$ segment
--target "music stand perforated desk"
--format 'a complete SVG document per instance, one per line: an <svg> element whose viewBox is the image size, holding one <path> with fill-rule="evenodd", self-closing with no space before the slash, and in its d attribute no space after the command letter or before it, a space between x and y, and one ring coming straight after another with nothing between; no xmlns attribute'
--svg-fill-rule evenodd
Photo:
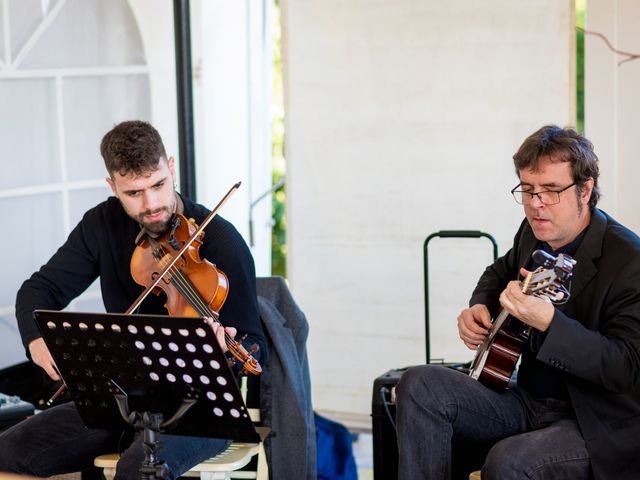
<svg viewBox="0 0 640 480"><path fill-rule="evenodd" d="M250 418L234 376L211 328L200 318L176 318L158 315L134 315L67 312L35 310L34 318L81 415L85 425L92 428L121 429L127 425L114 396L124 394L131 411L159 413L166 419L171 419L186 400L190 405L179 421L167 433L182 435L229 439L240 442L259 443L260 438Z"/></svg>

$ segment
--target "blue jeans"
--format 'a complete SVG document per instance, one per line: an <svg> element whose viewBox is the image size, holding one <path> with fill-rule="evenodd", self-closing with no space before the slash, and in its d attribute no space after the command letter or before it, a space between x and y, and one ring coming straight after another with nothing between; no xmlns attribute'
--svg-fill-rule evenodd
<svg viewBox="0 0 640 480"><path fill-rule="evenodd" d="M500 395L460 372L438 365L424 365L409 369L403 375L397 387L397 405L396 420L399 454L399 480L467 478L470 470L482 468L482 480L562 479L585 480L592 478L588 452L574 416L566 403L552 399L535 400L520 388L510 389ZM489 451L483 464L461 465L475 453Z"/></svg>
<svg viewBox="0 0 640 480"><path fill-rule="evenodd" d="M91 467L96 456L103 454L117 452L128 445L117 465L116 479L120 480L140 478L139 470L144 459L144 453L141 435L134 436L132 431L125 432L86 428L83 423L73 402L53 407L25 420L0 434L0 472L10 472L45 477L57 474L84 470ZM158 458L166 462L169 472L169 478L176 478L196 464L217 454L231 444L228 440L166 435L159 435L159 439L162 443L158 451Z"/></svg>

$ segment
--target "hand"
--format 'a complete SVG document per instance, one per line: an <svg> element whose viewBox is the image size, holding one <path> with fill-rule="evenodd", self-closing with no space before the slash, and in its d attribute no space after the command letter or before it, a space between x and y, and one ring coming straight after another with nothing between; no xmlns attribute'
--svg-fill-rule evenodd
<svg viewBox="0 0 640 480"><path fill-rule="evenodd" d="M478 346L483 342L488 333L488 329L492 326L490 313L485 305L481 304L476 304L469 308L464 309L457 318L459 335L465 345L470 349L477 350Z"/></svg>
<svg viewBox="0 0 640 480"><path fill-rule="evenodd" d="M29 343L28 348L33 362L45 370L45 371L53 380L57 381L61 379L60 375L58 374L57 367L43 339L41 337Z"/></svg>
<svg viewBox="0 0 640 480"><path fill-rule="evenodd" d="M230 338L234 339L238 331L233 327L224 327L219 323L208 317L207 322L211 327L214 333L223 352L227 352L228 350L227 344L225 338L225 332Z"/></svg>
<svg viewBox="0 0 640 480"><path fill-rule="evenodd" d="M528 295L522 292L521 282L517 281L511 281L507 286L500 296L500 304L508 313L522 322L542 332L546 331L549 327L553 318L555 312L555 308L548 300L531 295ZM522 267L521 273L524 277L530 273Z"/></svg>

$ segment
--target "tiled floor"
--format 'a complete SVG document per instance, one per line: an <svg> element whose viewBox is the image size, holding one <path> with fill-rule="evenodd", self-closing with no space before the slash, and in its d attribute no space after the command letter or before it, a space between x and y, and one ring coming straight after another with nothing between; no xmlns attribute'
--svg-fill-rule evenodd
<svg viewBox="0 0 640 480"><path fill-rule="evenodd" d="M354 455L358 469L358 480L373 480L373 442L371 433L359 433L356 440L353 443L353 449Z"/></svg>

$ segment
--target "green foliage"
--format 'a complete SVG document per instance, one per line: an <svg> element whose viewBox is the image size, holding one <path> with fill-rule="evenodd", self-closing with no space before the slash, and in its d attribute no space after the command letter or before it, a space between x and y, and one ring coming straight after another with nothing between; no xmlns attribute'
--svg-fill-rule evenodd
<svg viewBox="0 0 640 480"><path fill-rule="evenodd" d="M272 275L277 275L286 277L286 228L285 205L285 192L283 187L274 193L272 203L272 211L274 223L272 230ZM273 171L274 184L279 180L278 173Z"/></svg>
<svg viewBox="0 0 640 480"><path fill-rule="evenodd" d="M286 163L284 155L284 140L285 136L284 125L283 89L282 70L280 14L279 2L276 0L274 10L274 57L272 111L272 180L274 186L286 174ZM272 196L272 215L274 222L272 230L272 247L271 251L272 275L286 276L286 227L285 204L285 187L281 187Z"/></svg>
<svg viewBox="0 0 640 480"><path fill-rule="evenodd" d="M578 131L584 132L584 32L576 30L576 127ZM576 27L585 28L585 0L576 0L575 5L575 11Z"/></svg>

